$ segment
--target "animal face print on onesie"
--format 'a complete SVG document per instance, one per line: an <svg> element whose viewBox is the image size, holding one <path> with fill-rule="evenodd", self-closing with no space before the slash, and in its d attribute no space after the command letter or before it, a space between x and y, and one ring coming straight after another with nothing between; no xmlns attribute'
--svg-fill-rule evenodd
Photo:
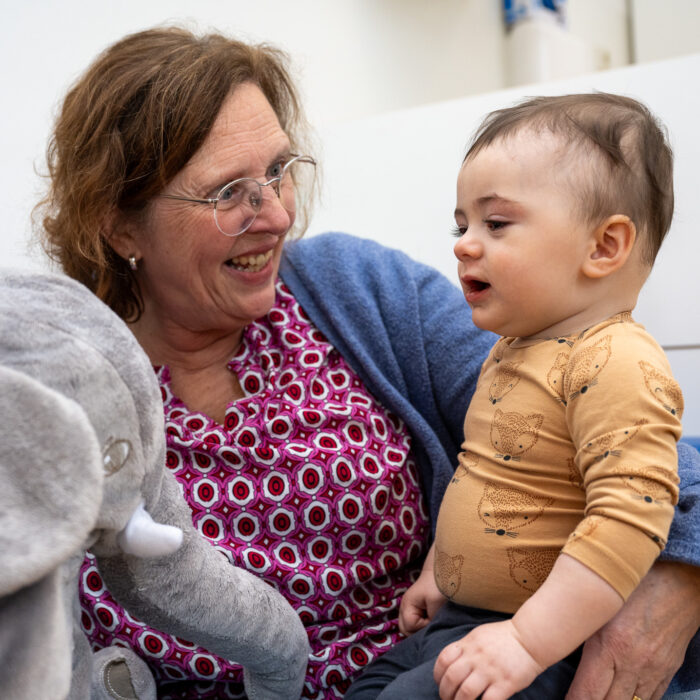
<svg viewBox="0 0 700 700"><path fill-rule="evenodd" d="M643 501L649 504L655 503L657 504L668 503L671 499L671 494L667 485L668 477L668 471L654 466L642 468L631 468L625 469L625 474L620 475L620 477L626 487L632 491L633 498Z"/></svg>
<svg viewBox="0 0 700 700"><path fill-rule="evenodd" d="M522 364L522 360L515 362L506 362L499 366L489 389L489 400L494 405L503 399L503 397L515 387L519 381L520 377L517 372L517 368Z"/></svg>
<svg viewBox="0 0 700 700"><path fill-rule="evenodd" d="M584 483L581 473L577 466L574 458L567 458L566 462L568 470L569 478L569 482L578 488L583 489Z"/></svg>
<svg viewBox="0 0 700 700"><path fill-rule="evenodd" d="M540 429L544 419L544 415L536 413L525 416L516 412L506 412L496 409L492 423L490 433L491 442L496 452L496 458L501 459L507 462L512 460L519 461L522 455L533 447L537 441Z"/></svg>
<svg viewBox="0 0 700 700"><path fill-rule="evenodd" d="M606 517L595 515L589 515L579 522L574 531L569 536L568 541L572 541L580 539L582 537L589 537L600 527L606 522Z"/></svg>
<svg viewBox="0 0 700 700"><path fill-rule="evenodd" d="M511 578L521 587L531 593L536 592L544 582L553 567L556 560L560 553L560 549L540 549L531 551L526 549L508 548L507 551L509 562Z"/></svg>
<svg viewBox="0 0 700 700"><path fill-rule="evenodd" d="M639 365L643 372L645 384L656 400L669 412L680 419L682 415L684 407L682 393L677 383L667 375L649 363L644 361L640 361Z"/></svg>
<svg viewBox="0 0 700 700"><path fill-rule="evenodd" d="M484 533L514 538L518 535L517 530L537 520L542 514L545 508L549 506L554 502L553 498L533 496L525 491L510 487L501 487L492 482L486 482L483 494L478 506L478 516L487 526Z"/></svg>
<svg viewBox="0 0 700 700"><path fill-rule="evenodd" d="M444 596L452 600L459 590L461 584L462 572L462 568L464 561L464 555L457 555L453 556L441 551L436 548L434 565L435 579L438 587Z"/></svg>
<svg viewBox="0 0 700 700"><path fill-rule="evenodd" d="M566 405L566 400L564 390L564 379L570 355L563 352L557 354L554 364L548 373L547 378L548 385L552 391L554 395L562 404Z"/></svg>
<svg viewBox="0 0 700 700"><path fill-rule="evenodd" d="M633 439L639 431L640 427L648 423L647 419L639 419L633 428L623 429L606 433L589 442L582 448L584 452L595 455L594 462L599 462L610 456L620 457L622 452L619 448L626 443Z"/></svg>
<svg viewBox="0 0 700 700"><path fill-rule="evenodd" d="M569 401L584 393L597 384L597 376L607 364L611 354L611 336L607 335L598 340L595 344L582 350L576 354L570 365L569 372L570 379L569 390Z"/></svg>
<svg viewBox="0 0 700 700"><path fill-rule="evenodd" d="M467 451L462 451L458 456L458 465L452 478L451 483L455 483L468 475L470 470L477 466L479 461L479 456Z"/></svg>

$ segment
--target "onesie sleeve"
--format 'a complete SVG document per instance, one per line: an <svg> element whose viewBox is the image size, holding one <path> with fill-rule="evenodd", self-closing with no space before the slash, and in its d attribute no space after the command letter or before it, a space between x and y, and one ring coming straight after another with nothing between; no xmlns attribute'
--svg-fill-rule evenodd
<svg viewBox="0 0 700 700"><path fill-rule="evenodd" d="M562 550L593 570L617 590L624 599L629 596L665 546L678 497L677 453L676 444L681 434L682 395L661 348L642 327L632 322L619 322L605 326L575 342L570 356L565 379L565 396L567 421L576 451L575 461L582 477L586 495L584 518L575 529Z"/></svg>

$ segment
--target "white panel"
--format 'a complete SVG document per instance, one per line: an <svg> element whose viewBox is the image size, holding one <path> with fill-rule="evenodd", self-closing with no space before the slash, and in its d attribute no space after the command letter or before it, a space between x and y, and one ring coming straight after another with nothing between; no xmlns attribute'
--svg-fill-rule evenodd
<svg viewBox="0 0 700 700"><path fill-rule="evenodd" d="M667 353L675 378L682 388L684 395L685 408L682 420L683 424L684 434L690 436L700 437L700 348L691 350L669 350Z"/></svg>
<svg viewBox="0 0 700 700"><path fill-rule="evenodd" d="M160 24L182 24L198 32L214 29L244 40L270 42L290 53L293 71L311 121L315 126L502 87L504 35L500 2L489 0L440 0L439 4L417 0L223 0L108 0L96 3L86 0L26 0L4 4L0 46L0 92L3 96L3 108L0 112L0 149L3 157L0 169L0 265L45 266L41 254L32 260L25 247L30 233L29 214L44 188L35 171L44 172L43 158L54 112L71 82L83 72L100 51L129 33Z"/></svg>
<svg viewBox="0 0 700 700"><path fill-rule="evenodd" d="M508 34L506 41L506 86L513 86L550 80L556 80L593 72L598 70L594 45L590 42L576 37L556 22L548 14L540 13L530 20L517 23Z"/></svg>
<svg viewBox="0 0 700 700"><path fill-rule="evenodd" d="M631 0L633 44L637 62L657 61L663 59L698 52L700 48L700 4L695 0Z"/></svg>
<svg viewBox="0 0 700 700"><path fill-rule="evenodd" d="M693 56L550 83L545 83L386 114L382 116L331 127L322 132L324 173L323 201L311 225L311 234L326 230L342 230L392 246L434 266L456 282L456 264L452 251L454 240L450 236L455 199L456 178L469 137L489 110L506 106L525 96L600 90L628 94L645 102L667 125L675 152L676 213L670 232L640 298L635 315L663 345L700 345L700 202L697 164L700 160L700 138L697 131L697 116L700 112L700 91L693 88L700 77L700 53ZM695 352L677 368L687 403L686 432L700 435L698 360Z"/></svg>
<svg viewBox="0 0 700 700"><path fill-rule="evenodd" d="M277 0L199 0L163 0L96 3L80 0L52 3L28 0L5 13L0 53L5 67L0 76L5 108L0 115L0 145L4 157L0 175L0 265L46 265L40 257L33 262L26 250L29 229L28 216L43 187L34 169L43 170L42 157L56 104L68 86L101 49L128 32L165 22L183 22L198 30L212 27L248 39L273 41L289 51L313 123L335 123L320 132L325 148L326 197L311 230L342 229L398 247L456 277L450 236L456 176L468 138L485 113L525 95L599 89L626 92L644 99L668 123L677 155L677 212L672 232L642 298L637 315L663 343L700 343L699 281L696 271L700 242L693 228L700 219L696 166L700 159L700 143L694 124L700 105L698 56L662 63L434 104L344 124L338 121L502 85L504 38L500 18L500 3L493 0L445 0L435 4L419 0L298 0L294 4ZM696 45L698 11L696 0L634 0L639 42L651 42L664 56ZM571 33L611 53L611 64L624 63L624 0L569 0Z"/></svg>
<svg viewBox="0 0 700 700"><path fill-rule="evenodd" d="M449 232L453 224L456 176L470 136L488 111L512 104L520 98L537 94L559 94L596 89L627 94L642 100L667 124L675 152L676 209L673 225L642 294L635 316L664 344L700 344L700 273L700 236L696 228L700 217L697 165L700 160L700 145L695 120L700 111L700 91L688 89L700 79L700 54L689 57L509 90L386 114L379 117L339 125L323 130L324 198L311 227L312 232L331 229L348 231L401 249L433 265L455 280L455 264Z"/></svg>

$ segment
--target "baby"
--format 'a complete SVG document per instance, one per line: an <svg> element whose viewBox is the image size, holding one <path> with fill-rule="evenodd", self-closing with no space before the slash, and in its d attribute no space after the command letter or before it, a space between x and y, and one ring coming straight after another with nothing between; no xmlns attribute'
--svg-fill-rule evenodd
<svg viewBox="0 0 700 700"><path fill-rule="evenodd" d="M501 335L484 365L465 420L465 440L459 463L441 504L435 539L422 574L403 600L399 619L404 632L417 632L373 664L350 690L346 698L452 698L485 700L563 698L575 671L582 643L615 615L664 547L677 498L676 443L681 433L682 396L660 346L630 315L673 216L672 152L657 121L641 103L626 97L598 93L536 98L490 114L480 128L459 172L455 213L460 281L476 325ZM448 601L437 612L438 589Z"/></svg>

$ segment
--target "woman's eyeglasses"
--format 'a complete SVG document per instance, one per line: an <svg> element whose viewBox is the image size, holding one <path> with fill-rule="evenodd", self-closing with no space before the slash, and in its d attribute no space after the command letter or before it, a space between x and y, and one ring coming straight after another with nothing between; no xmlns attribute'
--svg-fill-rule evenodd
<svg viewBox="0 0 700 700"><path fill-rule="evenodd" d="M280 174L263 183L251 178L239 178L225 185L214 198L194 198L167 194L159 195L165 198L213 205L214 219L218 230L226 236L234 237L242 234L250 228L261 209L263 201L263 187L271 186L285 210L291 213L296 211L297 183L313 176L316 163L310 156L292 154L291 159L285 163Z"/></svg>

